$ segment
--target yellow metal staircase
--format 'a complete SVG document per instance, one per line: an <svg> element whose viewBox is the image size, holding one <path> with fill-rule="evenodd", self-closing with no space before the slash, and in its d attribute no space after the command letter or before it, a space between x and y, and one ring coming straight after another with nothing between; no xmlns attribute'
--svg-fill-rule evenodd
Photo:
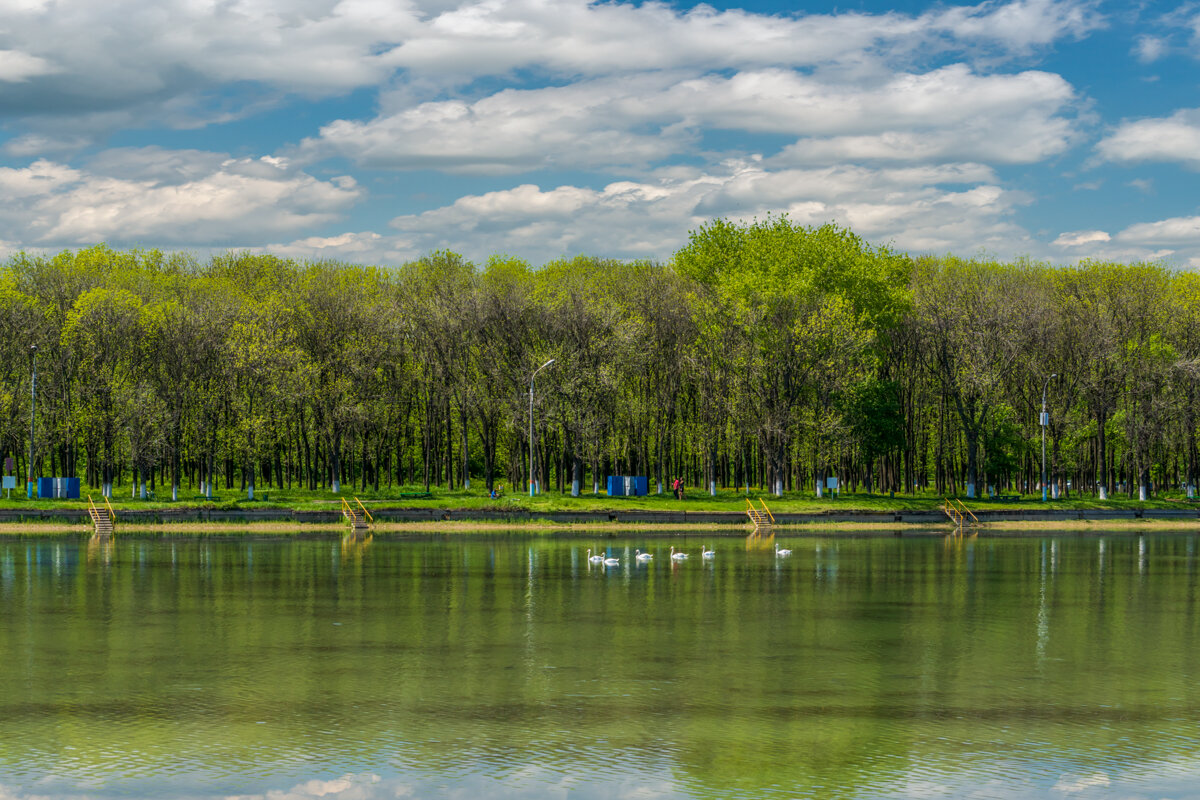
<svg viewBox="0 0 1200 800"><path fill-rule="evenodd" d="M978 518L957 498L949 497L941 508L955 525L956 531L960 531L967 527L980 524Z"/></svg>
<svg viewBox="0 0 1200 800"><path fill-rule="evenodd" d="M746 501L747 507L745 512L753 524L755 531L772 526L775 521L773 516L763 500L760 500L761 509L755 508L751 501L747 497Z"/></svg>
<svg viewBox="0 0 1200 800"><path fill-rule="evenodd" d="M95 504L90 495L88 495L88 509L96 534L107 535L113 533L115 521L115 513L107 498L102 496L105 505L101 508Z"/></svg>
<svg viewBox="0 0 1200 800"><path fill-rule="evenodd" d="M372 521L373 523L373 517L357 497L353 497L354 505L351 504L346 498L342 498L342 512L344 517L350 524L352 531L357 533L368 530Z"/></svg>

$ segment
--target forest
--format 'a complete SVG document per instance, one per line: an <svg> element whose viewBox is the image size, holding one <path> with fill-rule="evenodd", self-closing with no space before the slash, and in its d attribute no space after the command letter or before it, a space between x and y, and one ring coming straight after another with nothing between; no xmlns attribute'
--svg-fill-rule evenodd
<svg viewBox="0 0 1200 800"><path fill-rule="evenodd" d="M479 265L444 250L396 267L296 261L255 253L228 253L203 260L189 254L94 247L52 255L14 254L0 268L0 446L17 476L78 476L92 489L158 495L292 486L336 492L355 487L525 488L530 477L530 379L538 368L533 395L533 478L545 492L601 492L607 475L646 475L654 493L679 476L691 487L820 493L833 476L843 491L980 495L1040 493L1043 437L1049 490L1056 496L1139 497L1192 490L1196 482L1196 398L1200 367L1200 277L1159 264L1081 263L1073 266L901 254L834 225L811 228L773 217L751 222L716 220L699 227L667 263L576 257L533 266L517 257L496 256Z"/></svg>

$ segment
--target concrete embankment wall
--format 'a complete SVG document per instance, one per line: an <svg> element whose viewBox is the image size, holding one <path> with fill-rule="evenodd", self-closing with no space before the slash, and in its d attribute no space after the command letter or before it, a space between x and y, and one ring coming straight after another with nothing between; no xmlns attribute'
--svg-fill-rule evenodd
<svg viewBox="0 0 1200 800"><path fill-rule="evenodd" d="M622 523L626 524L685 525L696 524L743 526L748 524L746 516L738 512L637 510L550 512L535 512L512 510L408 508L381 508L370 509L376 521L389 523L450 521L518 524L540 522L571 524ZM340 511L297 511L286 509L224 509L184 508L165 510L118 510L117 523L149 524L196 523L245 523L266 522L327 525L342 523ZM1097 521L1126 521L1139 519L1200 520L1200 509L1158 510L1100 510L1024 509L975 511L980 521L1017 521L1046 522L1084 520ZM877 511L848 511L821 513L782 513L774 515L778 525L856 523L899 524L948 524L943 512ZM86 510L60 509L0 509L0 523L47 522L86 524L89 520Z"/></svg>

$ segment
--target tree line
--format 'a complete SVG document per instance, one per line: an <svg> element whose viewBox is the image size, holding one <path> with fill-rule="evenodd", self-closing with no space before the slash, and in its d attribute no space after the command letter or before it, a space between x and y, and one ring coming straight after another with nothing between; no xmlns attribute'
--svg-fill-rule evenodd
<svg viewBox="0 0 1200 800"><path fill-rule="evenodd" d="M211 493L223 485L253 494L255 487L356 488L505 486L522 492L530 479L529 388L533 371L553 358L533 387L533 479L547 491L599 492L607 475L649 475L653 492L677 477L696 487L824 492L835 477L841 490L978 494L1033 492L1040 486L1043 433L1050 492L1142 496L1196 486L1196 396L1200 365L1200 277L1156 264L1081 263L1075 266L907 255L868 243L840 226L805 227L776 216L748 223L717 220L700 227L668 263L576 257L534 267L517 257L496 256L479 266L449 251L390 268L232 253L201 260L187 254L96 247L51 255L16 254L0 270L0 447L22 477L28 471L32 369L37 371L32 473L80 477L94 489ZM1049 424L1040 426L1044 396Z"/></svg>

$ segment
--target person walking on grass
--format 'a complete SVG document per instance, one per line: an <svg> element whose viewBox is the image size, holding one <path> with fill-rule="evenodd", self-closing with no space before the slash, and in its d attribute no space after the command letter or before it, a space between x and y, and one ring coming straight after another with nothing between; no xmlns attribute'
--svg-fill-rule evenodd
<svg viewBox="0 0 1200 800"><path fill-rule="evenodd" d="M682 480L680 478L676 478L673 483L672 486L674 494L677 500L683 500L683 493L684 489Z"/></svg>

